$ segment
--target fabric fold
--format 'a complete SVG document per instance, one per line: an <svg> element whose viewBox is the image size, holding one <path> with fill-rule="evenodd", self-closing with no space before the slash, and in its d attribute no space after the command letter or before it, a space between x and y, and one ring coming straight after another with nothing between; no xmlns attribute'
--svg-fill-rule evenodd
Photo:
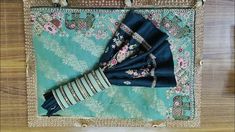
<svg viewBox="0 0 235 132"><path fill-rule="evenodd" d="M111 87L111 85L128 86L134 86L153 87L151 88L160 87L172 87L176 86L176 82L174 72L174 68L173 57L170 49L170 45L168 41L167 42L168 35L156 28L152 22L146 19L142 16L138 14L133 11L129 11L126 16L115 33L112 39L108 43L106 48L103 54L100 58L98 69L93 70L89 73L85 74L71 82L52 90L44 95L46 100L42 106L42 107L48 111L47 115L50 116L54 113L62 109L63 110L75 104L80 101L87 99L96 94L106 89Z"/></svg>

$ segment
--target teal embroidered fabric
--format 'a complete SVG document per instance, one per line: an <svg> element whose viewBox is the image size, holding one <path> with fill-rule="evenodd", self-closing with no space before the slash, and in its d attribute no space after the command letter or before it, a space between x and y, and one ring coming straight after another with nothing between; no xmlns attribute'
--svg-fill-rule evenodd
<svg viewBox="0 0 235 132"><path fill-rule="evenodd" d="M122 87L113 85L112 87L104 91L65 110L57 112L58 116L70 117L93 118L106 118L126 119L159 120L164 120L168 119L175 120L188 120L194 118L194 29L194 10L190 9L140 9L134 11L149 19L161 30L169 35L168 41L170 42L174 60L175 73L177 82L177 87L159 88L150 88L123 86ZM32 8L31 12L33 39L33 43L36 59L37 82L38 112L38 116L44 116L48 112L41 107L44 101L43 95L46 91L77 77L90 70L96 65L108 42L112 37L128 10L120 9L69 9L47 8ZM117 39L112 41L119 41Z"/></svg>

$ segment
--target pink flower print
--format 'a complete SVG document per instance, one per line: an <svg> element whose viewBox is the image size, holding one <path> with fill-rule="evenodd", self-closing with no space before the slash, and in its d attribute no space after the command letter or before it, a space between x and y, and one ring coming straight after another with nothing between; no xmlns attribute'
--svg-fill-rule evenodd
<svg viewBox="0 0 235 132"><path fill-rule="evenodd" d="M180 93L182 90L183 89L179 86L178 85L175 89L176 94L177 93Z"/></svg>
<svg viewBox="0 0 235 132"><path fill-rule="evenodd" d="M117 60L118 62L122 62L126 57L126 53L124 52L120 52L122 51L118 52L117 56Z"/></svg>
<svg viewBox="0 0 235 132"><path fill-rule="evenodd" d="M87 25L86 22L79 22L78 24L78 28L81 29L86 29Z"/></svg>
<svg viewBox="0 0 235 132"><path fill-rule="evenodd" d="M126 71L126 73L133 76L133 78L137 78L144 77L148 74L148 69L141 69L143 70L138 72L137 70L130 70Z"/></svg>
<svg viewBox="0 0 235 132"><path fill-rule="evenodd" d="M118 64L117 63L117 60L115 58L111 60L111 64L114 65Z"/></svg>
<svg viewBox="0 0 235 132"><path fill-rule="evenodd" d="M105 62L101 64L104 66L106 66L108 64Z"/></svg>
<svg viewBox="0 0 235 132"><path fill-rule="evenodd" d="M128 55L128 46L126 45L124 46L123 46L121 50L118 52L117 56L117 60L118 62L122 62L127 56L128 58L129 53Z"/></svg>
<svg viewBox="0 0 235 132"><path fill-rule="evenodd" d="M73 29L77 26L75 25L77 24L73 23L68 26L72 29Z"/></svg>
<svg viewBox="0 0 235 132"><path fill-rule="evenodd" d="M56 26L49 22L44 25L44 29L51 34L55 34L57 31L57 30Z"/></svg>
<svg viewBox="0 0 235 132"><path fill-rule="evenodd" d="M170 26L170 24L168 23L166 23L163 25L167 28L171 27Z"/></svg>
<svg viewBox="0 0 235 132"><path fill-rule="evenodd" d="M186 69L188 65L186 61L182 58L178 58L178 64L182 69Z"/></svg>
<svg viewBox="0 0 235 132"><path fill-rule="evenodd" d="M126 53L128 50L128 45L124 45L126 46L123 46L121 51L119 52Z"/></svg>
<svg viewBox="0 0 235 132"><path fill-rule="evenodd" d="M184 49L180 47L178 50L180 52L184 51L182 50Z"/></svg>
<svg viewBox="0 0 235 132"><path fill-rule="evenodd" d="M174 106L179 106L180 104L177 100L175 103L174 101Z"/></svg>

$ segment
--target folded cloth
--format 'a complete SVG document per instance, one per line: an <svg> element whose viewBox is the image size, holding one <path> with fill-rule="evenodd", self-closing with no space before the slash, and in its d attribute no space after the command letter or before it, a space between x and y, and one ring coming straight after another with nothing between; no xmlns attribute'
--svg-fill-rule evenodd
<svg viewBox="0 0 235 132"><path fill-rule="evenodd" d="M62 110L77 103L78 102L86 99L108 88L112 85L118 85L123 86L128 85L132 86L159 87L172 87L176 86L176 82L175 78L174 71L173 57L170 49L170 45L167 39L168 35L156 28L152 22L146 19L142 16L130 10L111 40L109 42L103 54L100 59L98 68L90 72L75 80L50 91L44 95L46 100L43 104L42 107L48 111L47 115L50 116L54 113L62 109Z"/></svg>

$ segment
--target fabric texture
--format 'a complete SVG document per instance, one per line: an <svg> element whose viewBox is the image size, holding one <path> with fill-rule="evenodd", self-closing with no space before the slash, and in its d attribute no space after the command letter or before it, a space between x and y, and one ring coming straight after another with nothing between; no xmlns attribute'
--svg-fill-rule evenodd
<svg viewBox="0 0 235 132"><path fill-rule="evenodd" d="M105 51L100 60L100 64L103 68L105 74L109 80L111 84L118 85L143 86L148 87L170 87L170 86L174 87L176 84L174 72L174 67L172 54L170 49L170 45L167 40L168 35L157 29L155 25L149 20L148 20L139 14L129 11L122 23L120 24L120 28L115 33L114 38L109 41L108 45Z"/></svg>
<svg viewBox="0 0 235 132"><path fill-rule="evenodd" d="M159 89L148 89L140 87L131 88L131 86L122 87L113 85L112 90L108 89L86 101L76 104L73 108L71 107L64 111L58 111L59 116L71 116L99 118L114 118L121 119L134 118L148 120L161 120L168 119L187 120L193 117L193 79L193 49L194 45L193 32L193 22L194 14L193 10L187 9L175 9L161 10L156 9L154 10L135 10L146 18L150 20L162 31L166 32L169 36L168 40L174 57L174 65L177 83L177 87L167 87ZM82 10L70 9L52 10L45 8L35 9L32 10L33 33L33 43L35 47L37 63L38 95L38 115L45 115L46 111L40 108L40 104L45 100L41 97L46 91L63 82L67 82L70 78L74 78L91 69L99 60L99 58L104 50L106 45L111 38L118 27L120 23L128 10ZM79 25L74 25L71 20L66 17L79 21ZM53 25L47 24L41 24L44 22L53 22ZM182 102L189 102L186 108ZM51 26L53 30L49 30Z"/></svg>
<svg viewBox="0 0 235 132"><path fill-rule="evenodd" d="M168 36L157 28L151 21L136 13L132 11L128 12L123 21L116 32L114 37L109 42L107 47L104 53L101 58L99 63L103 70L99 69L94 71L79 78L72 82L68 82L68 83L60 86L54 90L49 91L53 93L51 94L46 93L46 101L41 105L44 109L48 110L48 116L50 116L59 109L58 106L62 109L67 108L75 104L102 91L101 89L107 89L112 85L110 84L123 86L127 85L138 86L153 87L151 88L158 87L176 86L176 82L175 78L174 71L173 57L170 49L170 45L166 39ZM78 101L74 100L81 95L84 97L82 98L78 98ZM98 82L103 82L101 88ZM73 92L77 89L80 93ZM138 75L134 74L133 71L135 71ZM78 22L74 21L74 25ZM95 77L100 78L96 80ZM96 81L98 83L91 83ZM71 85L74 82L75 85ZM48 97L53 96L55 97Z"/></svg>

